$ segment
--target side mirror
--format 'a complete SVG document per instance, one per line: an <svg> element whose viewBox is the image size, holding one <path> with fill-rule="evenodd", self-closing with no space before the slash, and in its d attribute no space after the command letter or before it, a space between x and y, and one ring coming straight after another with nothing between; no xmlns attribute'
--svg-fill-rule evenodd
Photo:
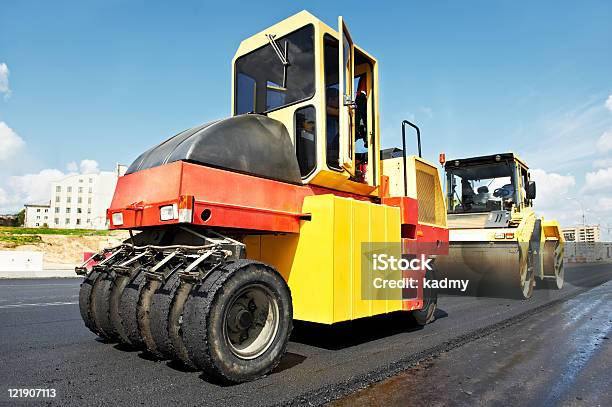
<svg viewBox="0 0 612 407"><path fill-rule="evenodd" d="M527 199L532 200L536 198L536 185L535 181L528 181L527 189L526 194L527 195Z"/></svg>

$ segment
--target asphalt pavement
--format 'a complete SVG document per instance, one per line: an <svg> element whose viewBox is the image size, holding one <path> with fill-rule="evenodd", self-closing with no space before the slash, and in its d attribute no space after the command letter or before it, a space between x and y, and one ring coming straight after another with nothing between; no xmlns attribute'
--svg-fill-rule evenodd
<svg viewBox="0 0 612 407"><path fill-rule="evenodd" d="M387 406L480 405L551 406L612 406L610 367L612 363L612 283L608 282L568 300L484 337L425 359L406 371L333 403L333 407L382 405Z"/></svg>
<svg viewBox="0 0 612 407"><path fill-rule="evenodd" d="M233 386L224 386L207 382L199 372L186 371L172 362L152 360L147 353L126 350L115 344L105 343L85 328L78 312L79 279L0 280L0 405L38 402L53 405L204 405L219 405L322 404L330 401L368 404L374 402L387 403L371 394L381 394L401 387L402 377L421 377L412 390L413 399L387 399L388 404L412 405L435 399L434 393L458 394L452 402L498 401L516 394L516 382L530 388L521 400L536 400L553 404L600 400L588 398L594 388L610 385L607 373L610 349L600 331L611 328L601 317L609 314L610 284L612 265L567 267L564 290L536 289L532 299L525 301L498 298L440 297L436 321L421 329L402 313L329 327L297 322L286 356L272 374L260 380ZM9 388L55 389L56 397L32 400L9 398ZM497 342L505 360L499 361L493 356L466 359L466 355L478 355ZM570 346L588 341L589 347L577 360ZM502 373L486 382L483 371L499 366ZM481 380L454 387L457 381L465 382L465 371L480 373L466 375ZM548 399L543 397L552 389L566 398ZM501 389L494 395L483 396L493 383ZM553 381L554 373L542 372L542 368L557 372L560 382ZM586 389L572 394L573 385ZM572 320L576 322L563 329L558 327ZM437 404L446 404L450 399L439 398ZM538 333L540 326L548 327L546 333ZM373 384L366 392L354 392ZM527 362L531 358L550 362ZM523 354L530 345L535 351ZM591 381L589 377L600 377L600 381ZM585 323L592 316L597 322ZM397 382L389 387L388 378Z"/></svg>

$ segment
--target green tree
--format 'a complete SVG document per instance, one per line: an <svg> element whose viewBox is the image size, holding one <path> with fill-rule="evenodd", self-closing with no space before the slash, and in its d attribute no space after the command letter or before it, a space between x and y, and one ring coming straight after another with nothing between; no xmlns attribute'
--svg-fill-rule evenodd
<svg viewBox="0 0 612 407"><path fill-rule="evenodd" d="M18 223L14 226L23 226L25 222L25 209L23 209L17 214L16 223Z"/></svg>

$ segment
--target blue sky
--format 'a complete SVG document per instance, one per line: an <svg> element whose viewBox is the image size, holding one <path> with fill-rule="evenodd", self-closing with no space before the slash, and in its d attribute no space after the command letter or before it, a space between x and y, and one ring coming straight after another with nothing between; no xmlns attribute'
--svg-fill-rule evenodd
<svg viewBox="0 0 612 407"><path fill-rule="evenodd" d="M570 223L579 218L579 205L567 197L582 197L589 223L612 224L612 110L605 105L612 92L612 4L608 1L557 1L371 2L359 7L356 2L229 2L75 1L5 1L0 10L0 61L9 73L4 91L0 67L0 134L12 133L0 154L0 205L6 212L28 200L40 199L41 180L77 169L82 160L95 160L101 169L112 169L116 162L129 164L141 151L187 127L230 115L230 62L240 40L304 8L334 27L340 14L346 18L355 41L380 60L381 130L384 146L399 144L399 123L408 117L422 126L425 157L435 161L439 152L455 157L513 150L525 158L540 178L541 209Z"/></svg>

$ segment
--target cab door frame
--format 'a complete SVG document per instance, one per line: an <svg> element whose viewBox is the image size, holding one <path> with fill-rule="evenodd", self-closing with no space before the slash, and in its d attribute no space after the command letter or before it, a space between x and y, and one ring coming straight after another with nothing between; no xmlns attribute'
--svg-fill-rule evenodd
<svg viewBox="0 0 612 407"><path fill-rule="evenodd" d="M345 108L340 91L340 81L338 77L342 72L337 65L340 58L339 54L342 34L335 29L321 22L318 26L320 33L318 37L319 45L318 52L320 64L318 70L321 79L326 77L325 69L328 65L324 61L324 52L326 44L326 36L335 41L338 51L332 56L335 60L334 67L336 74L333 82L338 90L337 102L338 108L338 127L333 134L337 134L337 152L330 155L329 144L331 139L326 120L327 103L326 96L327 85L324 79L319 81L318 93L320 97L320 106L318 119L323 123L320 127L323 142L319 143L319 152L323 166L306 181L307 183L340 191L358 194L364 196L379 197L384 195L386 190L382 186L382 172L380 156L380 141L378 103L378 60L357 45L353 43L353 58L358 57L357 53L370 63L372 92L368 97L368 109L372 108L372 120L368 119L369 140L368 151L368 169L365 182L355 180L355 174L348 171L346 167L342 165L342 159L340 153L341 145L348 151L349 142L353 147L355 142L353 137L347 137L346 132L341 131L340 116L340 111L344 110L345 118L354 113L351 109ZM354 169L353 152L351 152L350 163ZM354 71L350 81L354 87ZM329 159L337 164L331 165Z"/></svg>
<svg viewBox="0 0 612 407"><path fill-rule="evenodd" d="M339 152L340 166L348 172L351 176L355 176L355 154L354 137L355 131L353 77L354 79L354 45L346 24L341 15L338 19L339 49L339 112Z"/></svg>
<svg viewBox="0 0 612 407"><path fill-rule="evenodd" d="M379 174L380 168L380 154L378 124L378 90L377 86L378 80L377 61L361 48L354 44L354 53L355 57L354 61L365 60L367 66L364 70L363 65L354 65L354 77L365 76L367 85L367 142L365 146L368 152L368 168L365 180L367 184L375 187L379 186L380 180ZM355 136L354 132L353 141Z"/></svg>

